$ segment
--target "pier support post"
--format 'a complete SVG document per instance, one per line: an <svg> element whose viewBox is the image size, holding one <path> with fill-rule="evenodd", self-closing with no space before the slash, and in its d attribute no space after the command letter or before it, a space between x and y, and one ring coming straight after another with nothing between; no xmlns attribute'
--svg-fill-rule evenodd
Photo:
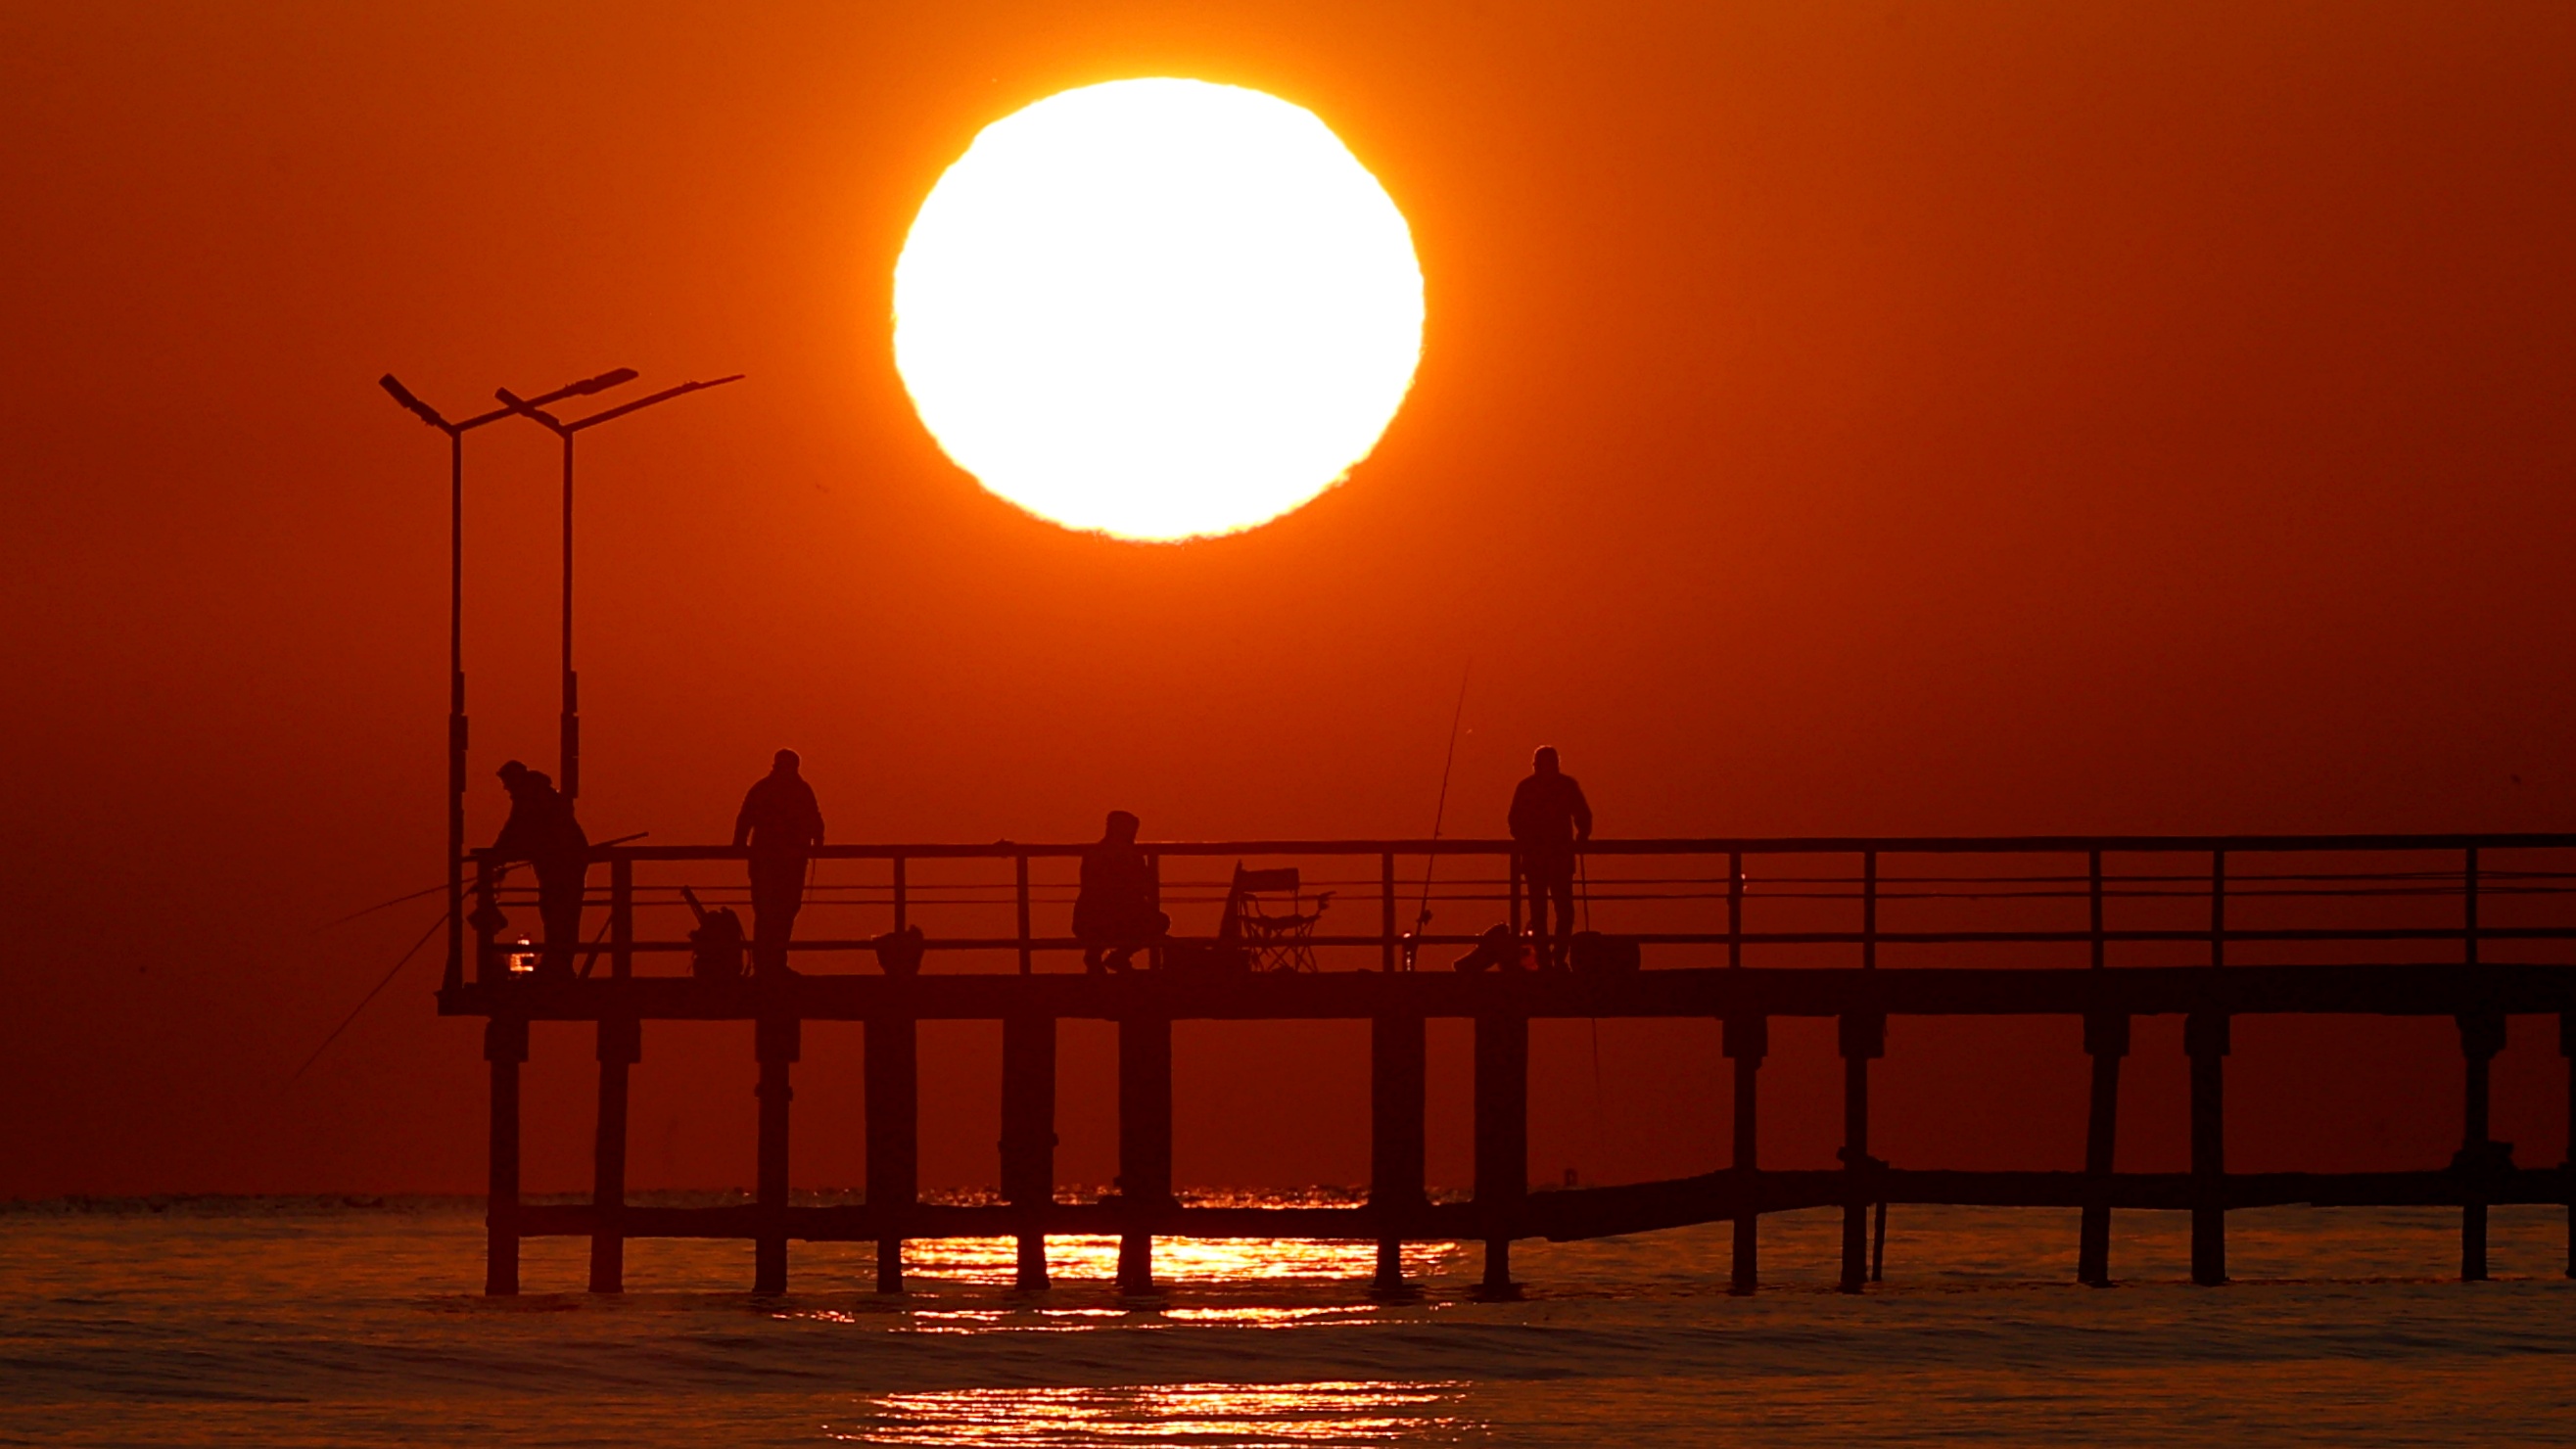
<svg viewBox="0 0 2576 1449"><path fill-rule="evenodd" d="M1513 1011L1481 1013L1475 1020L1474 1055L1475 1201L1485 1233L1483 1276L1475 1295L1490 1302L1517 1299L1521 1292L1510 1276L1510 1248L1527 1194L1527 1101L1528 1023L1525 1015Z"/></svg>
<svg viewBox="0 0 2576 1449"><path fill-rule="evenodd" d="M2568 1061L2566 1132L2565 1154L2562 1160L2562 1180L2571 1184L2566 1226L2567 1248L2566 1276L2576 1280L2576 1012L2562 1012L2560 1019L2560 1048L2562 1059Z"/></svg>
<svg viewBox="0 0 2576 1449"><path fill-rule="evenodd" d="M1842 1258L1839 1291L1860 1293L1869 1275L1868 1210L1878 1191L1877 1163L1868 1152L1869 1061L1884 1055L1885 1016L1875 1012L1854 1012L1839 1017L1838 1044L1845 1063L1845 1144L1839 1154L1845 1165L1847 1186L1842 1229Z"/></svg>
<svg viewBox="0 0 2576 1449"><path fill-rule="evenodd" d="M1017 1236L1017 1288L1027 1292L1050 1287L1042 1214L1053 1203L1057 1022L1051 1016L1015 1015L1003 1019L1001 1182L1005 1199L1027 1216Z"/></svg>
<svg viewBox="0 0 2576 1449"><path fill-rule="evenodd" d="M526 1018L495 1016L486 1022L484 1055L490 1066L490 1121L487 1212L487 1296L505 1296L519 1293L520 1103L520 1064L527 1060L529 1033Z"/></svg>
<svg viewBox="0 0 2576 1449"><path fill-rule="evenodd" d="M877 1292L903 1292L903 1240L900 1228L918 1196L918 1116L917 1029L914 1017L907 1015L870 1015L865 1023L866 1202L881 1230L877 1242Z"/></svg>
<svg viewBox="0 0 2576 1449"><path fill-rule="evenodd" d="M2186 1016L2186 1050L2190 1060L2190 1117L2192 1205L2191 1255L2193 1283L2205 1286L2221 1286L2227 1281L2225 1224L2226 1196L2224 1153L2224 1061L2230 1050L2230 1017L2220 1012L2197 1011Z"/></svg>
<svg viewBox="0 0 2576 1449"><path fill-rule="evenodd" d="M755 1295L780 1295L786 1292L787 1270L786 1212L789 1182L789 1144L790 1066L801 1056L801 1022L794 1016L764 1016L756 1020L755 1041L759 1069L756 1195L759 1229L755 1244Z"/></svg>
<svg viewBox="0 0 2576 1449"><path fill-rule="evenodd" d="M1751 1295L1758 1287L1758 1226L1762 1184L1757 1161L1758 1072L1768 1052L1767 1015L1750 1014L1724 1018L1723 1051L1733 1063L1733 1114L1732 1169L1738 1184L1733 1230L1731 1291Z"/></svg>
<svg viewBox="0 0 2576 1449"><path fill-rule="evenodd" d="M1411 1218L1425 1206L1425 1107L1427 1039L1425 1018L1411 1014L1382 1014L1372 1019L1372 1172L1369 1204L1385 1221ZM1411 1297L1416 1292L1403 1279L1401 1230L1381 1226L1372 1294Z"/></svg>
<svg viewBox="0 0 2576 1449"><path fill-rule="evenodd" d="M2506 1022L2499 1012L2462 1013L2457 1019L2465 1065L2464 1121L2463 1144L2452 1165L2467 1182L2462 1212L2461 1275L2464 1282L2487 1280L2488 1205L2483 1196L2489 1174L2510 1166L2510 1146L2490 1139L2491 1068L2493 1059L2505 1045Z"/></svg>
<svg viewBox="0 0 2576 1449"><path fill-rule="evenodd" d="M1171 1130L1171 1020L1161 1011L1131 1010L1119 1024L1119 1198L1127 1223L1122 1232L1118 1271L1119 1290L1126 1294L1153 1294L1152 1234L1143 1221L1168 1209L1172 1202ZM1160 987L1159 980L1139 984Z"/></svg>
<svg viewBox="0 0 2576 1449"><path fill-rule="evenodd" d="M2084 1017L2084 1048L2092 1062L2086 1150L2087 1197L2080 1222L2078 1282L2095 1287L2109 1286L2110 1188L2115 1161L2118 1095L2121 1062L2130 1049L2130 1017L2119 1013L2095 1013Z"/></svg>
<svg viewBox="0 0 2576 1449"><path fill-rule="evenodd" d="M604 1294L622 1293L622 1280L630 1067L640 1060L641 1031L638 1017L601 1017L597 1027L597 1054L600 1076L594 1148L593 1232L590 1255L589 1292Z"/></svg>

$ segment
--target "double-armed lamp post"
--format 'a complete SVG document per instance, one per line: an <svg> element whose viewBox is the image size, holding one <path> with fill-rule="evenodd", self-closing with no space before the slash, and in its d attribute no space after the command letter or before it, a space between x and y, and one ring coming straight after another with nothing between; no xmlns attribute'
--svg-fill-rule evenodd
<svg viewBox="0 0 2576 1449"><path fill-rule="evenodd" d="M581 431L688 394L740 380L740 373L708 381L690 381L573 421L563 420L544 410L547 404L561 399L558 393L525 400L505 388L495 391L506 415L515 414L539 423L557 436L561 444L562 557L560 639L561 661L561 700L559 753L561 793L568 799L579 796L579 727L577 678L573 663L574 484L575 440Z"/></svg>
<svg viewBox="0 0 2576 1449"><path fill-rule="evenodd" d="M450 703L448 738L448 953L444 981L451 986L462 982L464 963L464 901L465 814L468 728L462 646L463 531L463 441L466 433L512 416L527 416L556 432L563 441L562 716L561 770L565 795L577 792L578 746L576 686L571 663L572 597L572 437L578 431L690 392L739 379L740 374L710 382L691 382L566 424L544 410L550 405L603 392L635 380L637 371L620 367L526 399L500 389L501 408L451 421L388 373L379 384L400 405L449 439L450 449L451 514Z"/></svg>

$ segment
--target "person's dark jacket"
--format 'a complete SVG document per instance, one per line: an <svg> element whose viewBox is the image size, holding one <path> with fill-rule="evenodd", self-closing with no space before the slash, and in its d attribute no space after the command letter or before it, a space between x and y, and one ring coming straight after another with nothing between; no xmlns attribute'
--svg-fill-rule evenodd
<svg viewBox="0 0 2576 1449"><path fill-rule="evenodd" d="M1571 859L1575 840L1589 837L1593 823L1592 812L1577 782L1571 776L1560 773L1533 773L1517 786L1508 816L1510 835L1528 856L1546 859Z"/></svg>
<svg viewBox="0 0 2576 1449"><path fill-rule="evenodd" d="M749 845L756 853L800 853L822 843L824 827L816 795L801 775L772 773L757 781L747 793L737 819L734 835L735 846Z"/></svg>
<svg viewBox="0 0 2576 1449"><path fill-rule="evenodd" d="M1079 891L1073 914L1073 928L1076 938L1087 941L1133 940L1155 936L1167 925L1159 907L1159 888L1142 850L1129 843L1102 841L1087 848L1082 858Z"/></svg>
<svg viewBox="0 0 2576 1449"><path fill-rule="evenodd" d="M572 804L541 776L532 773L514 794L511 812L492 847L504 861L555 862L586 859L589 848L587 837L575 816Z"/></svg>

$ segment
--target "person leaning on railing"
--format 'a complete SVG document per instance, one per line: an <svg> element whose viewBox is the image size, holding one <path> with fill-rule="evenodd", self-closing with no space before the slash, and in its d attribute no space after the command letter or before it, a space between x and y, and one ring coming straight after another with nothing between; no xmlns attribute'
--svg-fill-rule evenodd
<svg viewBox="0 0 2576 1449"><path fill-rule="evenodd" d="M497 772L512 801L511 811L491 849L501 862L524 860L532 864L538 883L538 901L544 941L538 972L546 979L570 979L572 956L580 937L580 921L590 846L571 802L555 789L549 776L511 759Z"/></svg>

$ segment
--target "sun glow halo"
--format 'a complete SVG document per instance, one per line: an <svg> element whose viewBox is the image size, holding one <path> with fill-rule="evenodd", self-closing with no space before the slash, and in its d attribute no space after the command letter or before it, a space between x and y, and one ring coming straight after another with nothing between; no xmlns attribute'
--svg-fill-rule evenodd
<svg viewBox="0 0 2576 1449"><path fill-rule="evenodd" d="M1137 540L1176 540L1250 529L1312 500L1368 455L1401 404L1420 358L1423 283L1406 222L1384 190L1312 112L1257 91L1188 80L1146 78L1085 87L1042 100L986 128L925 199L895 270L895 363L925 424L949 456L993 492L1060 525Z"/></svg>

